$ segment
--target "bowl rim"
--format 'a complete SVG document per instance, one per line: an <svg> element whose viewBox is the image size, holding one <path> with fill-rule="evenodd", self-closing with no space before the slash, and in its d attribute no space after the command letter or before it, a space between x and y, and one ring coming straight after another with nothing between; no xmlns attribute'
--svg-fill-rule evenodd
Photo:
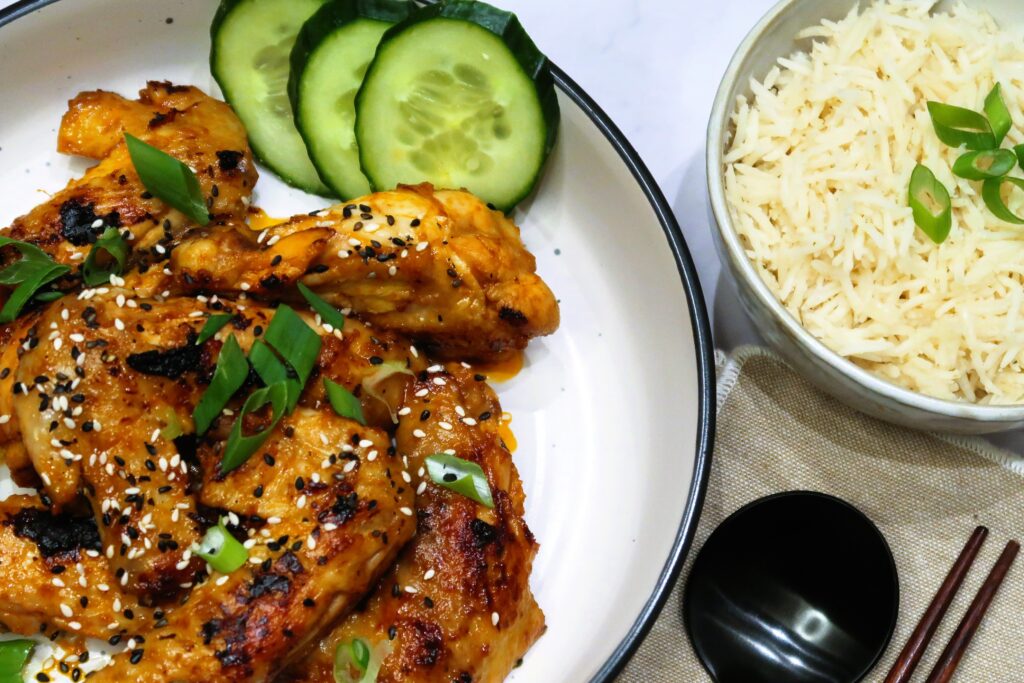
<svg viewBox="0 0 1024 683"><path fill-rule="evenodd" d="M936 415L986 423L1017 422L1024 418L1024 404L1003 406L973 404L932 397L904 388L860 367L838 354L809 332L778 299L758 273L747 254L733 225L726 198L724 184L724 141L735 102L730 94L736 90L741 72L753 50L767 33L773 30L800 0L779 0L748 33L735 52L722 79L714 100L708 125L706 143L706 167L709 200L714 219L712 229L717 230L724 248L719 255L749 286L759 305L769 311L772 316L799 345L834 371L845 376L864 389L898 404ZM851 0L851 7L857 2Z"/></svg>
<svg viewBox="0 0 1024 683"><path fill-rule="evenodd" d="M613 148L644 194L665 236L668 250L672 253L689 317L693 337L697 403L692 480L685 490L686 500L681 517L677 523L670 548L650 593L637 615L624 615L624 620L631 619L628 630L590 679L591 683L609 683L623 670L647 636L672 593L694 540L708 486L712 461L716 419L716 380L714 348L710 320L695 264L678 221L661 188L637 151L616 124L588 93L563 70L548 59L547 63L556 87L580 109ZM16 0L0 10L0 29L16 20L61 0ZM417 0L426 4L436 0Z"/></svg>

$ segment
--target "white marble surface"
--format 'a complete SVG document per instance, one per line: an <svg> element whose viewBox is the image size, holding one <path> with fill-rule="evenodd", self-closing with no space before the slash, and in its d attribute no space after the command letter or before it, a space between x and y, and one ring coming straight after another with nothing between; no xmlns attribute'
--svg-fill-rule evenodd
<svg viewBox="0 0 1024 683"><path fill-rule="evenodd" d="M713 98L736 45L776 0L515 0L502 0L498 4L516 12L539 46L602 106L640 153L672 205L697 266L714 329L716 345L724 349L759 341L726 281L721 281L719 261L711 239L704 168L705 132ZM1013 434L994 439L998 444L1024 454L1024 435ZM13 4L11 0L0 0L0 8Z"/></svg>

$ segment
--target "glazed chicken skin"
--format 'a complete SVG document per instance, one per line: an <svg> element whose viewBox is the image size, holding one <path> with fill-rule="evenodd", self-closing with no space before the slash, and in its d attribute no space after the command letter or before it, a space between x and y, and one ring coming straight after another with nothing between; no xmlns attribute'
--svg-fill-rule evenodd
<svg viewBox="0 0 1024 683"><path fill-rule="evenodd" d="M106 91L83 92L72 100L59 128L58 151L100 160L95 166L10 226L7 236L38 245L60 263L77 267L88 253L90 245L108 227L123 228L128 233L134 262L145 264L165 261L170 246L193 224L184 216L147 192L133 166L124 141L124 133L131 134L186 163L195 171L214 223L244 221L257 173L247 141L245 129L227 104L209 97L195 87L150 81L134 101Z"/></svg>
<svg viewBox="0 0 1024 683"><path fill-rule="evenodd" d="M552 333L558 327L559 311L553 293L535 272L536 260L524 247L517 228L508 218L465 191L439 191L425 184L365 196L343 205L297 217L259 233L218 229L193 232L174 250L170 266L175 276L174 290L189 284L193 289L229 293L243 291L259 296L280 297L298 280L335 305L352 310L374 326L398 332L412 339L431 355L444 358L493 360L510 350L524 348L531 338Z"/></svg>
<svg viewBox="0 0 1024 683"><path fill-rule="evenodd" d="M488 478L495 505L491 510L447 489L428 483L417 491L418 530L416 536L382 580L365 606L341 621L311 656L303 659L277 679L282 682L318 683L332 680L333 656L338 645L359 637L368 643L388 643L390 648L376 681L385 682L447 683L451 682L494 683L503 680L544 630L544 618L527 583L538 546L523 519L524 492L509 451L497 430L502 409L493 391L470 370L453 363L443 367L437 365L408 386L396 439L399 454L408 461L408 470L420 473L427 455L446 452L479 464ZM444 422L450 429L433 427Z"/></svg>
<svg viewBox="0 0 1024 683"><path fill-rule="evenodd" d="M190 87L151 82L135 102L101 90L76 96L61 124L60 150L99 159L99 164L10 227L9 236L31 242L74 269L106 226L121 227L131 248L127 271L104 286L82 290L73 270L58 286L69 294L47 305L32 304L15 322L0 327L0 448L17 484L39 491L0 500L0 627L18 634L45 634L71 651L85 652L84 636L125 646L108 665L88 675L92 681L331 681L335 648L358 638L387 651L378 681L502 681L546 627L528 583L537 545L523 518L523 488L499 429L501 407L494 393L466 361L495 360L558 327L558 305L512 221L468 193L418 185L381 192L256 231L246 223L256 173L243 128L228 106ZM192 412L208 388L229 335L245 353L262 340L281 302L290 304L320 339L320 350L294 411L281 418L259 449L235 470L221 471L226 441L247 395L263 384L254 369L205 434L196 435ZM144 191L122 141L127 131L195 168L213 220L201 228ZM424 459L443 451L481 466L495 501L492 509L432 481ZM223 575L196 554L197 543L219 522L246 546L248 561ZM302 282L347 316L342 330L323 323L296 288ZM346 387L359 402L362 420L340 416L327 400L325 378ZM231 321L200 345L197 338L210 316L227 312ZM268 405L244 418L247 433L272 424Z"/></svg>

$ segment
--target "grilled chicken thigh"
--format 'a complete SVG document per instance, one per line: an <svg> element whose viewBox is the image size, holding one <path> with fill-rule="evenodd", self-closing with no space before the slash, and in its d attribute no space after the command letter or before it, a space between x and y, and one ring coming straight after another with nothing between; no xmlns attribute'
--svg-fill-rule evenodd
<svg viewBox="0 0 1024 683"><path fill-rule="evenodd" d="M170 267L175 274L177 287L187 284L198 290L247 293L270 297L286 296L294 281L301 281L337 306L351 309L375 326L402 333L419 343L429 353L454 359L492 359L511 349L523 349L531 338L552 333L558 326L559 310L552 292L535 272L535 260L522 243L518 229L508 218L465 191L436 191L427 184L367 195L344 205L301 216L257 234L219 228L193 232L174 250Z"/></svg>
<svg viewBox="0 0 1024 683"><path fill-rule="evenodd" d="M377 680L381 683L471 681L475 683L491 683L503 680L544 629L544 618L527 584L537 545L523 519L524 492L515 467L497 428L502 410L493 391L460 364L449 364L409 385L397 436L398 452L415 474L414 482L425 481L417 496L418 534L383 578L365 606L340 622L314 653L289 669L278 680L308 683L330 681L336 647L358 637L369 643L391 643ZM445 451L480 465L487 477L496 507L489 509L433 483L423 475L424 458Z"/></svg>
<svg viewBox="0 0 1024 683"><path fill-rule="evenodd" d="M72 100L60 126L58 151L97 159L99 163L26 215L15 220L5 235L38 245L59 262L74 266L81 263L92 242L109 226L130 230L134 261L142 264L164 260L167 246L192 225L187 218L147 192L133 166L124 141L127 132L183 161L195 171L214 222L243 221L247 214L248 200L257 176L244 128L228 105L210 97L193 87L151 81L134 101L106 91L83 92Z"/></svg>

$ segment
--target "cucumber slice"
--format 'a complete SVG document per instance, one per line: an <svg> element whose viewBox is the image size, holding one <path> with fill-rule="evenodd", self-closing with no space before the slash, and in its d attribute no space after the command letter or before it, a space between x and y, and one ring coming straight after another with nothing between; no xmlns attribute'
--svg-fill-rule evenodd
<svg viewBox="0 0 1024 683"><path fill-rule="evenodd" d="M559 121L558 104L546 58L539 52L514 15L481 2L454 0L420 9L384 34L356 100L356 132L362 168L375 190L389 189L400 183L431 182L440 187L464 188L506 211L530 193L553 146Z"/></svg>
<svg viewBox="0 0 1024 683"><path fill-rule="evenodd" d="M368 194L372 189L361 169L355 135L355 97L383 33L394 24L407 18L416 6L406 0L333 0L320 8L304 25L297 38L291 56L291 73L288 90L295 115L295 123L304 140L311 159L323 181L343 200Z"/></svg>
<svg viewBox="0 0 1024 683"><path fill-rule="evenodd" d="M251 146L260 160L290 185L314 194L330 195L309 158L304 143L295 126L287 90L290 64L289 58L296 36L304 23L326 0L222 0L212 25L211 69L225 96L247 128Z"/></svg>

